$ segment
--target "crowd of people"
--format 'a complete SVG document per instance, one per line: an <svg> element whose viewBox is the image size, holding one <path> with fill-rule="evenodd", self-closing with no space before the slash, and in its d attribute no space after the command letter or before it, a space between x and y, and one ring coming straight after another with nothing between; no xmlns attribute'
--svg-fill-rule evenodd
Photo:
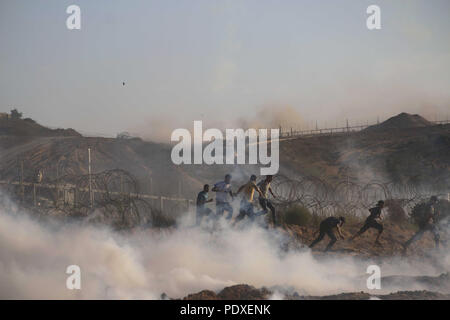
<svg viewBox="0 0 450 320"><path fill-rule="evenodd" d="M438 199L436 196L432 196L425 205L423 215L418 224L419 228L417 232L408 240L402 244L403 248L403 253L405 253L410 245L421 238L427 231L433 233L436 248L439 248L440 242L440 238L438 226L439 217L439 213L436 209L436 204L438 203ZM342 240L345 240L342 234L341 229L345 221L345 217L328 217L321 222L319 228L319 236L311 243L310 248L314 247L319 242L327 235L331 239L326 247L325 251L327 251L333 246L337 239L334 233L336 229ZM349 239L351 241L358 237L371 228L372 228L378 231L375 241L375 245L381 245L379 240L384 228L382 222L382 210L385 204L383 200L380 200L375 207L369 209L369 214L360 230Z"/></svg>
<svg viewBox="0 0 450 320"><path fill-rule="evenodd" d="M238 188L237 192L233 193L231 185L232 176L227 173L223 181L217 182L210 191L215 192L216 208L215 212L206 206L207 203L213 202L213 198L209 198L210 185L205 184L202 191L199 192L197 198L196 222L199 226L203 219L207 218L216 220L223 216L228 220L232 219L234 211L231 203L236 197L240 197L240 205L239 212L232 224L234 226L246 217L252 221L257 217L271 212L273 225L276 226L277 220L275 207L269 197L276 199L271 187L273 178L270 174L258 182L256 175L251 175L249 181ZM437 196L433 196L425 203L423 218L418 222L419 227L418 231L407 241L403 245L403 249L405 253L410 245L421 238L425 232L431 232L434 236L435 246L439 247L440 239L439 230L437 225L439 213L436 207L438 200ZM346 240L341 230L345 222L345 217L336 217L332 216L324 219L319 226L318 235L309 247L312 248L318 243L323 240L326 235L331 239L325 249L326 252L336 243L337 239L335 231L342 240ZM360 229L348 241L352 241L370 229L377 229L377 234L374 244L381 246L380 239L384 229L382 222L382 211L385 206L385 202L381 199L374 207L369 209L369 215ZM258 202L261 209L257 212L254 199L255 192L258 194Z"/></svg>
<svg viewBox="0 0 450 320"><path fill-rule="evenodd" d="M228 220L232 219L234 210L231 203L238 197L240 198L240 206L239 213L234 220L233 225L234 225L246 217L252 220L258 216L266 214L270 211L272 215L272 222L276 226L276 216L275 207L269 199L269 193L273 198L277 198L272 191L271 184L273 178L270 174L257 183L257 179L256 175L251 175L249 181L238 188L237 192L233 193L231 185L232 176L228 173L222 181L215 183L211 190L216 194L216 210L215 212L210 208L205 205L214 200L209 198L210 185L204 184L203 190L198 193L196 204L197 208L196 213L196 222L199 226L204 218L216 219L223 217ZM261 210L255 211L254 199L255 191L258 195L258 200Z"/></svg>

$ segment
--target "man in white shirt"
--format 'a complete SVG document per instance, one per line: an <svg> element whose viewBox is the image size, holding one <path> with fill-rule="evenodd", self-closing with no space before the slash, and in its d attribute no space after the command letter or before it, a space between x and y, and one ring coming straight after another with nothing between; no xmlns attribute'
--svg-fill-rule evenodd
<svg viewBox="0 0 450 320"><path fill-rule="evenodd" d="M233 201L233 196L231 186L231 174L226 174L224 181L219 182L214 185L211 191L216 192L216 213L218 218L223 215L226 210L228 213L227 219L231 219L233 214L233 209L229 202L229 196Z"/></svg>

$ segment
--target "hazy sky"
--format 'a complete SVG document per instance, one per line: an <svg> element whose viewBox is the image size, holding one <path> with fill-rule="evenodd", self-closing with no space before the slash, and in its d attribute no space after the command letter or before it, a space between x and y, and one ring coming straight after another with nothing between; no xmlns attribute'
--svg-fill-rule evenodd
<svg viewBox="0 0 450 320"><path fill-rule="evenodd" d="M87 132L113 134L122 131L150 133L159 126L188 125L193 119L207 119L214 123L231 122L240 117L250 119L271 108L295 110L303 128L318 120L320 126L343 124L348 117L351 122L375 121L378 116L382 119L401 111L420 113L432 119L436 116L445 118L450 112L450 0L403 1L359 0L348 1L256 0L252 1L176 0L155 1L117 0L32 0L0 0L0 111L9 111L13 106L44 125L75 128ZM381 7L382 30L369 31L366 27L366 7L374 3ZM66 25L66 7L74 3L81 7L81 30L67 30Z"/></svg>

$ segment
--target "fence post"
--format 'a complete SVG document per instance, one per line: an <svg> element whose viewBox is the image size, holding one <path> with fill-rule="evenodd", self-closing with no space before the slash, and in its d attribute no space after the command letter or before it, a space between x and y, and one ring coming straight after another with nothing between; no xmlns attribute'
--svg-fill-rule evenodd
<svg viewBox="0 0 450 320"><path fill-rule="evenodd" d="M35 207L37 205L36 192L36 185L34 182L33 187L33 203Z"/></svg>
<svg viewBox="0 0 450 320"><path fill-rule="evenodd" d="M88 150L88 168L89 190L90 206L92 209L93 205L93 197L92 188L91 171L91 151L89 147Z"/></svg>
<svg viewBox="0 0 450 320"><path fill-rule="evenodd" d="M163 211L163 196L159 196L159 208L162 213Z"/></svg>
<svg viewBox="0 0 450 320"><path fill-rule="evenodd" d="M24 186L23 183L24 177L23 160L21 160L21 169L20 180L20 184L21 194L22 202L24 202L25 192Z"/></svg>

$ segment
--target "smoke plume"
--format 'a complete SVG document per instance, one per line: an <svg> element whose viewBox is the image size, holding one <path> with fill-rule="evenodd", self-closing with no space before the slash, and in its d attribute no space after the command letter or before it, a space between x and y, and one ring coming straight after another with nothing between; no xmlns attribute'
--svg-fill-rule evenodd
<svg viewBox="0 0 450 320"><path fill-rule="evenodd" d="M158 231L150 229L137 230L132 233L120 233L97 226L74 223L41 222L22 213L11 213L9 209L2 209L0 215L0 299L11 299L159 299L164 292L170 297L179 298L191 293L206 289L217 291L234 284L244 283L259 287L291 288L301 294L321 295L348 291L365 290L366 267L374 261L365 261L349 257L327 257L317 258L306 248L287 251L281 249L288 239L284 233L255 226L239 229L230 228L224 225L213 233L206 227L193 227L189 218L181 221L177 229ZM436 275L449 267L450 260L446 254L440 261L439 267L425 263L413 263L400 259L384 262L381 266L384 273L405 275L424 274ZM82 290L67 290L65 269L70 265L77 265L81 267Z"/></svg>

